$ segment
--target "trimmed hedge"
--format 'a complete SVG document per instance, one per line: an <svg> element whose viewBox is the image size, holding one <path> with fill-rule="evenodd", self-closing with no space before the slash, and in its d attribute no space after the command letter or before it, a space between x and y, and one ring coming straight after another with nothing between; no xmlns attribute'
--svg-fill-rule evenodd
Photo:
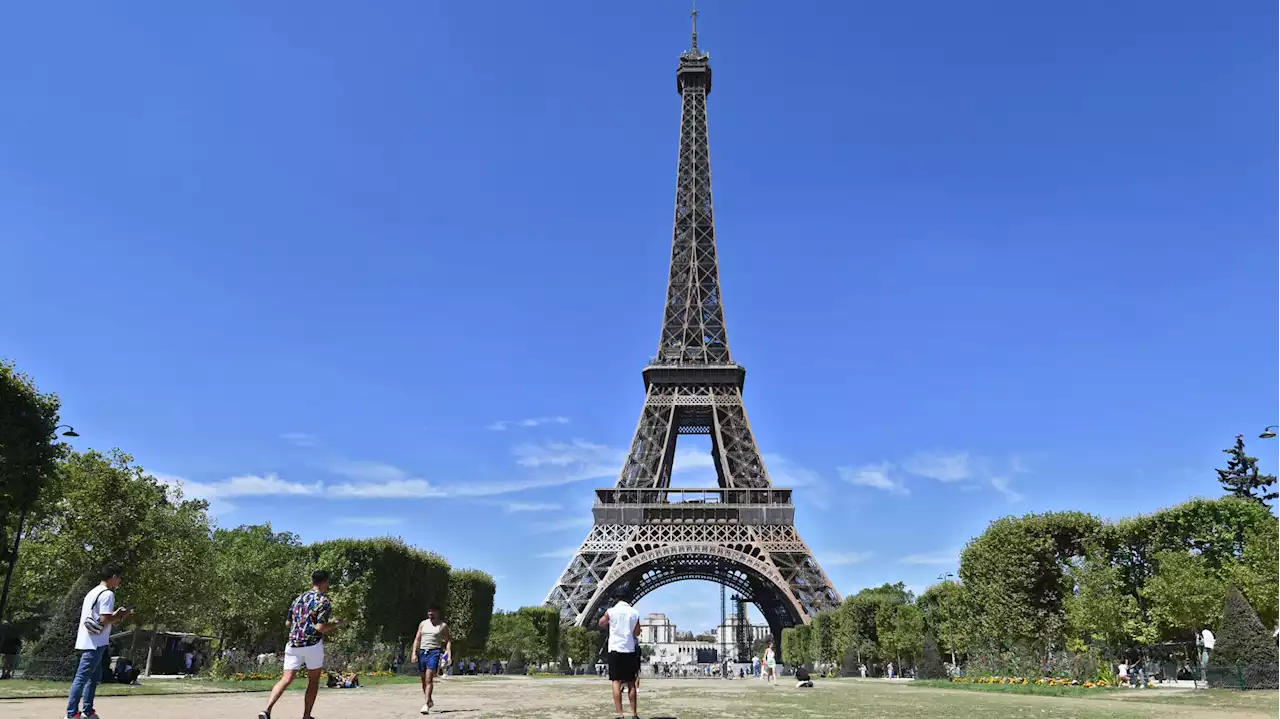
<svg viewBox="0 0 1280 719"><path fill-rule="evenodd" d="M917 667L916 679L934 680L947 679L949 676L941 658L936 642L930 633L926 632L921 660Z"/></svg>
<svg viewBox="0 0 1280 719"><path fill-rule="evenodd" d="M1229 588L1224 599L1222 616L1214 649L1210 651L1208 678L1210 685L1224 688L1277 689L1278 652L1273 635L1265 629L1256 613L1238 589L1233 586Z"/></svg>
<svg viewBox="0 0 1280 719"><path fill-rule="evenodd" d="M781 635L782 656L786 664L792 667L811 664L814 662L810 648L812 630L810 625L801 625L784 628Z"/></svg>
<svg viewBox="0 0 1280 719"><path fill-rule="evenodd" d="M451 571L448 580L448 598L445 612L455 655L460 658L478 656L483 652L489 636L496 585L491 575L478 570L467 569Z"/></svg>
<svg viewBox="0 0 1280 719"><path fill-rule="evenodd" d="M313 568L329 570L330 576L330 592L334 617L348 620L350 624L332 635L334 643L341 649L370 647L377 642L403 648L413 637L430 604L447 605L450 567L442 557L410 546L398 538L372 539L337 539L309 545Z"/></svg>
<svg viewBox="0 0 1280 719"><path fill-rule="evenodd" d="M560 613L556 608L545 606L531 606L518 609L517 614L530 619L540 639L536 655L528 656L529 659L539 663L553 661L559 656Z"/></svg>

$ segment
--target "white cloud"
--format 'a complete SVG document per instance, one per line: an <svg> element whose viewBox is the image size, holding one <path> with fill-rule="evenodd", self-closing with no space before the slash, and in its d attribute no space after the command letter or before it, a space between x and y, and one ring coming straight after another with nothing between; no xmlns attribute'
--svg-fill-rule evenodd
<svg viewBox="0 0 1280 719"><path fill-rule="evenodd" d="M592 516L588 515L582 515L584 516L567 518L554 521L540 522L534 523L530 525L530 530L535 533L550 533L575 529L584 529L592 526L593 522Z"/></svg>
<svg viewBox="0 0 1280 719"><path fill-rule="evenodd" d="M855 485L866 486L901 494L908 494L909 490L898 480L890 476L894 466L886 461L878 464L871 464L856 468L839 468L838 472L843 480Z"/></svg>
<svg viewBox="0 0 1280 719"><path fill-rule="evenodd" d="M958 563L958 557L961 550L957 548L912 554L904 557L899 561L906 564L929 565L952 565Z"/></svg>
<svg viewBox="0 0 1280 719"><path fill-rule="evenodd" d="M330 485L325 496L343 498L372 499L405 499L449 496L444 490L431 486L426 480L416 479L406 479L362 484L350 483Z"/></svg>
<svg viewBox="0 0 1280 719"><path fill-rule="evenodd" d="M318 446L319 443L316 437L307 433L297 432L288 432L280 435L280 438L296 446L308 448Z"/></svg>
<svg viewBox="0 0 1280 719"><path fill-rule="evenodd" d="M825 566L829 565L834 566L857 564L865 561L869 559L873 556L873 552L869 551L864 551L860 552L845 552L821 553L819 556L820 563Z"/></svg>
<svg viewBox="0 0 1280 719"><path fill-rule="evenodd" d="M568 424L570 420L566 417L560 416L554 416L552 417L543 417L529 418L518 420L499 420L492 423L485 428L491 431L504 431L510 427L514 426L530 428L550 424Z"/></svg>
<svg viewBox="0 0 1280 719"><path fill-rule="evenodd" d="M352 516L336 518L335 523L346 525L355 525L373 527L383 527L399 525L405 521L400 517L372 516Z"/></svg>
<svg viewBox="0 0 1280 719"><path fill-rule="evenodd" d="M570 442L550 442L542 444L523 443L512 450L517 457L517 463L526 467L565 467L573 465L586 465L609 464L615 473L620 467L624 451L615 448L587 442L580 439L575 439Z"/></svg>
<svg viewBox="0 0 1280 719"><path fill-rule="evenodd" d="M185 497L211 500L250 496L266 496L287 495L298 496L319 494L323 488L322 483L305 484L283 480L274 474L237 476L214 482L195 482L171 475L152 473L162 484L180 487Z"/></svg>
<svg viewBox="0 0 1280 719"><path fill-rule="evenodd" d="M574 545L543 552L534 555L535 558L549 559L554 558L566 559L575 555L581 546Z"/></svg>
<svg viewBox="0 0 1280 719"><path fill-rule="evenodd" d="M1003 495L1010 502L1017 502L1023 499L1023 495L1019 493L1011 488L1009 478L1000 476L995 476L990 478L990 482L991 486Z"/></svg>
<svg viewBox="0 0 1280 719"><path fill-rule="evenodd" d="M561 504L549 503L527 502L506 502L501 505L507 513L528 513L550 511L558 510L562 508Z"/></svg>
<svg viewBox="0 0 1280 719"><path fill-rule="evenodd" d="M903 464L903 468L908 472L914 475L921 476L944 482L954 482L971 478L974 473L970 463L970 452L964 451L947 453L934 451L919 453L907 459Z"/></svg>
<svg viewBox="0 0 1280 719"><path fill-rule="evenodd" d="M775 486L788 488L811 487L820 483L820 475L814 471L798 465L781 455L773 454L764 454L763 458L769 471L770 476Z"/></svg>

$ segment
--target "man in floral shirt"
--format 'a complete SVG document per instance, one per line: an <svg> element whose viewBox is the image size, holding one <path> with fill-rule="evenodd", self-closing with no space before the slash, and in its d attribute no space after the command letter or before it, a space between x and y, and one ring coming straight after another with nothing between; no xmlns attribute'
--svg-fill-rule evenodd
<svg viewBox="0 0 1280 719"><path fill-rule="evenodd" d="M308 682L304 697L304 717L309 718L316 698L324 662L323 635L345 624L344 620L334 620L331 616L331 604L327 594L329 583L328 571L316 570L312 575L312 588L295 599L290 608L286 626L289 631L282 677L272 690L267 708L258 714L258 719L271 719L271 710L294 678L297 671L305 665Z"/></svg>

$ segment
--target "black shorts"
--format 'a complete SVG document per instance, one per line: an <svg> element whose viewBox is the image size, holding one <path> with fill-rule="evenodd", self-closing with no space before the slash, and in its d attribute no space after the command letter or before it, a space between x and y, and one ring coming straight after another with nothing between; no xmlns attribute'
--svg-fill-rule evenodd
<svg viewBox="0 0 1280 719"><path fill-rule="evenodd" d="M609 677L611 681L632 682L637 678L641 664L641 659L639 651L631 652L622 652L610 651L608 655L608 661Z"/></svg>

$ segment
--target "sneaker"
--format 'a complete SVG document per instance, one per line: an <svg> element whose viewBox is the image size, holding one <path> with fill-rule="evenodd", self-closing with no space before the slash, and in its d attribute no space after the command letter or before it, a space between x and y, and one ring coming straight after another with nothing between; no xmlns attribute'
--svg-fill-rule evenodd
<svg viewBox="0 0 1280 719"><path fill-rule="evenodd" d="M426 704L426 707L429 709L434 707L434 703L433 699L429 699Z"/></svg>
<svg viewBox="0 0 1280 719"><path fill-rule="evenodd" d="M265 710L258 713L257 719L271 719L270 710Z"/></svg>
<svg viewBox="0 0 1280 719"><path fill-rule="evenodd" d="M430 708L429 704L423 704L420 710L420 714L424 715L429 714Z"/></svg>
<svg viewBox="0 0 1280 719"><path fill-rule="evenodd" d="M90 712L86 714L82 714L82 719L100 719L99 715L97 714L96 710L90 710Z"/></svg>

